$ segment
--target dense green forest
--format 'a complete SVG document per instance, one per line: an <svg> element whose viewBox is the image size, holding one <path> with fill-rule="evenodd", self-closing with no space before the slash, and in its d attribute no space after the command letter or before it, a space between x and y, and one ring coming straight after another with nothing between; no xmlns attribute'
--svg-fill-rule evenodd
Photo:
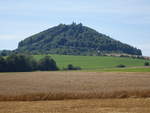
<svg viewBox="0 0 150 113"><path fill-rule="evenodd" d="M61 25L56 26L27 38L19 43L18 47L19 48L14 51L16 52L23 53L42 54L58 54L77 55L101 55L107 53L123 53L135 55L142 55L142 54L141 50L136 48L129 45L113 39L92 29L81 24L72 23L71 25L59 24Z"/></svg>

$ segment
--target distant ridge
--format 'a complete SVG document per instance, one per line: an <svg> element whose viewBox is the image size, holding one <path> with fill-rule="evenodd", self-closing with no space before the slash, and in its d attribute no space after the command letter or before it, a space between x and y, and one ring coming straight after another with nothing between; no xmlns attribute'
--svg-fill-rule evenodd
<svg viewBox="0 0 150 113"><path fill-rule="evenodd" d="M70 25L61 24L57 26L56 26L41 32L25 39L20 42L19 41L18 49L15 50L18 52L27 52L35 54L58 54L77 55L99 55L109 53L129 54L132 55L142 55L142 54L141 50L131 46L127 44L125 44L119 41L115 40L111 38L110 37L98 32L95 30L88 27L84 26L80 23L80 24L73 23Z"/></svg>

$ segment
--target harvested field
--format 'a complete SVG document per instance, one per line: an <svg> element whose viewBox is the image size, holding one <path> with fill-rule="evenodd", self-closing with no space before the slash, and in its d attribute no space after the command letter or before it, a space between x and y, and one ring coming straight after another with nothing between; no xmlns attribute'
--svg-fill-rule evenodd
<svg viewBox="0 0 150 113"><path fill-rule="evenodd" d="M145 99L134 99L128 98L130 99L99 99L81 100L72 100L54 101L43 101L21 102L0 102L0 113L150 113L150 100L149 98Z"/></svg>
<svg viewBox="0 0 150 113"><path fill-rule="evenodd" d="M149 72L145 73L113 72L77 72L70 71L66 72L37 72L15 73L0 73L0 100L3 101L27 101L48 100L55 100L72 99L76 99L107 98L124 98L131 97L135 98L144 97L150 97L150 74Z"/></svg>

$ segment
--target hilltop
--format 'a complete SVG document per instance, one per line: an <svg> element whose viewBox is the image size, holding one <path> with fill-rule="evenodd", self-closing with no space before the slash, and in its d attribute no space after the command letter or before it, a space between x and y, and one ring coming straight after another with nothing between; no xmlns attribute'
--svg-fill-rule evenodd
<svg viewBox="0 0 150 113"><path fill-rule="evenodd" d="M14 51L21 52L28 52L34 54L58 54L77 55L99 55L107 53L113 53L137 55L142 55L142 54L141 50L129 45L116 40L104 34L100 33L95 30L88 27L84 26L80 23L80 24L73 23L70 25L61 24L57 26L56 26L36 34L25 39L20 42L19 41L18 49L17 49Z"/></svg>

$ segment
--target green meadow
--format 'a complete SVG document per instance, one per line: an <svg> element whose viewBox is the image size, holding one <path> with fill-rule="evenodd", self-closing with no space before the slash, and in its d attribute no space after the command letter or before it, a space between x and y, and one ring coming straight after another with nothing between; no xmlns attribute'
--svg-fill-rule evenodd
<svg viewBox="0 0 150 113"><path fill-rule="evenodd" d="M64 55L48 55L50 56L55 60L59 68L62 69L66 67L67 67L68 64L73 64L74 66L78 66L82 68L84 70L92 70L109 71L129 71L134 72L135 70L135 72L139 70L140 71L150 71L150 69L148 68L129 68L131 67L135 67L144 66L144 62L150 62L150 60L137 59L129 58L116 57L104 56L80 56ZM33 56L36 60L40 60L43 57L45 56L43 55L35 55ZM121 64L122 64L126 66L128 68L119 69L121 68L116 68L117 64L118 65Z"/></svg>
<svg viewBox="0 0 150 113"><path fill-rule="evenodd" d="M114 68L100 69L93 70L91 71L98 72L150 72L150 67L129 67L125 68ZM88 71L88 70L87 69L87 71Z"/></svg>

